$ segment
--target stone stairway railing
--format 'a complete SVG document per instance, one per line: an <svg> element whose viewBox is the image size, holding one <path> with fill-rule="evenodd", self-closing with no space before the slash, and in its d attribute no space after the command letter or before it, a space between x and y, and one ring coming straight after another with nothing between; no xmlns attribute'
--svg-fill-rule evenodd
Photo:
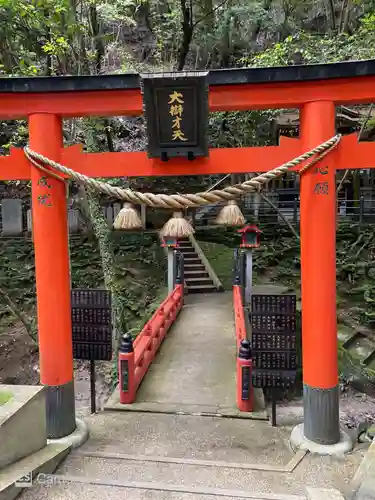
<svg viewBox="0 0 375 500"><path fill-rule="evenodd" d="M206 270L210 278L216 287L218 291L223 291L224 289L223 285L215 272L206 256L200 246L198 242L193 235L189 235L189 240L195 251L200 259Z"/></svg>

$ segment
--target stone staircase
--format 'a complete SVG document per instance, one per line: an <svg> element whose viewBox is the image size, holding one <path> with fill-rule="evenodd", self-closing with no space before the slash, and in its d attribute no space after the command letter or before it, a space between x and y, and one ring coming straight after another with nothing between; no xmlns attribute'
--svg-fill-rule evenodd
<svg viewBox="0 0 375 500"><path fill-rule="evenodd" d="M331 457L315 458L308 455L303 457L294 455L284 442L289 434L289 429L273 428L268 424L244 419L233 419L198 416L124 412L118 411L99 414L88 418L90 429L90 438L80 449L72 451L53 476L44 475L23 492L21 500L218 500L343 500L342 496L331 490L306 490L306 486L320 485L322 489L341 482L346 472L342 460L334 462Z"/></svg>
<svg viewBox="0 0 375 500"><path fill-rule="evenodd" d="M189 238L179 239L179 249L184 257L184 267L185 281L188 293L208 293L222 291L222 287L216 285L213 280L206 266L201 257L197 252Z"/></svg>
<svg viewBox="0 0 375 500"><path fill-rule="evenodd" d="M47 441L45 390L42 386L9 386L0 384L0 390L7 390L11 395L10 400L4 404L0 405L0 500L15 500L24 488L31 486L33 476L37 474L51 474L70 451L70 444Z"/></svg>

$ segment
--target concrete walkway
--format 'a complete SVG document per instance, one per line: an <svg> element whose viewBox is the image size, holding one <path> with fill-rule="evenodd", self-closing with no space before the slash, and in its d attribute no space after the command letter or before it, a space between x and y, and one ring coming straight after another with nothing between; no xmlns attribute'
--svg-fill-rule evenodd
<svg viewBox="0 0 375 500"><path fill-rule="evenodd" d="M207 500L213 499L234 500L244 499L261 500L338 500L343 498L330 495L308 496L305 487L336 488L344 492L361 459L360 453L356 452L341 458L293 454L288 443L291 430L290 426L271 427L269 422L251 420L200 416L121 412L104 412L87 418L90 429L90 438L80 449L74 450L60 466L53 476L36 479L32 488L27 488L21 499L26 500Z"/></svg>
<svg viewBox="0 0 375 500"><path fill-rule="evenodd" d="M112 410L149 411L167 413L183 412L233 415L238 413L236 406L236 350L232 293L220 293L186 295L185 304L176 322L169 332L138 390L136 402L132 405L119 405L119 390L115 391L105 408Z"/></svg>
<svg viewBox="0 0 375 500"><path fill-rule="evenodd" d="M306 487L335 488L345 492L362 458L358 451L341 458L306 455L302 452L294 454L289 445L289 438L292 428L300 421L290 417L287 425L282 418L279 427L272 427L269 422L236 418L220 418L232 416L243 417L237 411L235 403L236 358L232 296L231 292L205 295L188 296L177 322L168 334L139 391L136 403L127 407L119 404L117 389L106 409L127 411L106 411L87 419L90 429L90 439L78 450L74 450L52 477L39 479L22 496L22 500L158 500L208 500L212 498L227 500L343 500L337 492L306 490Z"/></svg>

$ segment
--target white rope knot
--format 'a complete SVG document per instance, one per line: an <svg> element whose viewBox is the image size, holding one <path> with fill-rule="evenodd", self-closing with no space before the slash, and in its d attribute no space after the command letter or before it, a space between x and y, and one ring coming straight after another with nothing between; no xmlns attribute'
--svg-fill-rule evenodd
<svg viewBox="0 0 375 500"><path fill-rule="evenodd" d="M197 207L222 201L234 200L245 193L258 192L270 181L283 175L291 168L295 167L309 159L313 158L297 172L301 175L308 169L320 161L330 152L337 147L341 139L341 135L337 135L296 158L282 165L242 183L220 189L192 194L165 194L143 193L126 188L120 188L84 175L62 165L32 150L28 146L24 148L25 155L34 166L51 176L65 182L65 176L96 191L119 199L129 203L176 210L191 207Z"/></svg>

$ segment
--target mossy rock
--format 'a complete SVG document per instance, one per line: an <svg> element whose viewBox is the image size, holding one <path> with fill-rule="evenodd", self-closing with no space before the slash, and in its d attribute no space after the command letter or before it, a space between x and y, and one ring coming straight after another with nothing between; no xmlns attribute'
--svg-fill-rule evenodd
<svg viewBox="0 0 375 500"><path fill-rule="evenodd" d="M13 393L12 392L8 390L0 389L0 406L2 406L9 402L13 397Z"/></svg>

